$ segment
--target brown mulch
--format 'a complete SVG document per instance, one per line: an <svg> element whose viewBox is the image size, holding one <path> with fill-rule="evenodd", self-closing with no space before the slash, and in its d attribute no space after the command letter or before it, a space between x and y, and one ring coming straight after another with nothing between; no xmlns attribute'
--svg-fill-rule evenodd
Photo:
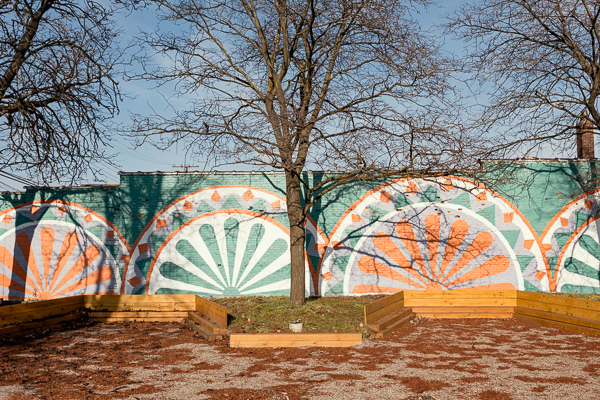
<svg viewBox="0 0 600 400"><path fill-rule="evenodd" d="M600 388L597 378L600 374L600 338L513 320L423 320L418 324L408 324L387 339L368 341L352 348L315 348L262 349L229 348L225 340L213 343L205 341L178 323L99 323L25 340L0 342L0 399L271 399L357 399L370 398L404 400L480 399L485 400L554 398L559 399L597 399Z"/></svg>

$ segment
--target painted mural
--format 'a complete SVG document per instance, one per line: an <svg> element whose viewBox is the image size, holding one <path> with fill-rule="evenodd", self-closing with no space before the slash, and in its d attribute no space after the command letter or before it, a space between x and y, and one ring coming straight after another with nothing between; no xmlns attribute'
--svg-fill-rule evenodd
<svg viewBox="0 0 600 400"><path fill-rule="evenodd" d="M289 232L285 224L288 218L285 198L260 188L230 185L211 187L194 192L177 200L160 211L145 228L135 245L123 285L123 293L142 293L150 294L173 293L193 293L216 296L225 295L262 295L289 294L290 285ZM307 295L315 295L318 281L316 267L325 246L324 235L312 220L308 218L306 225L308 244L306 255L306 281Z"/></svg>
<svg viewBox="0 0 600 400"><path fill-rule="evenodd" d="M84 294L118 294L126 256L129 252L129 247L115 227L98 214L80 205L62 201L40 201L21 205L0 212L0 297L7 298L46 299Z"/></svg>
<svg viewBox="0 0 600 400"><path fill-rule="evenodd" d="M543 184L529 191L528 197L505 198L462 177L444 177L433 179L398 179L378 185L342 188L325 207L314 212L306 221L306 295L356 295L396 292L400 290L495 289L600 293L600 188L563 200L559 194L550 199ZM138 195L130 188L128 197L119 192L105 205L100 199L94 203L112 217L112 221L78 202L57 199L29 201L0 211L0 298L44 299L80 294L136 294L195 293L206 296L287 295L290 287L289 236L286 199L280 195L280 178L233 175L220 184L213 184L218 178L179 189L177 177L172 177L171 188L178 188L177 196L164 195L172 189L158 188L155 176L138 178L141 183ZM154 211L149 212L136 204L148 205L152 201ZM131 229L136 218L141 224L137 231Z"/></svg>
<svg viewBox="0 0 600 400"><path fill-rule="evenodd" d="M330 235L330 243L325 253L322 270L323 279L321 293L326 294L350 294L389 293L404 289L416 290L465 289L523 289L547 290L548 284L545 274L545 265L536 234L519 212L501 197L466 180L455 178L428 179L406 179L390 182L365 194L346 211Z"/></svg>

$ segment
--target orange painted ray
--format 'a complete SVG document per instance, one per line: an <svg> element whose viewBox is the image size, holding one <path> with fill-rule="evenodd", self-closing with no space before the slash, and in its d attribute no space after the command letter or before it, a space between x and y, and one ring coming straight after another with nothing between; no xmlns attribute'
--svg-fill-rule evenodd
<svg viewBox="0 0 600 400"><path fill-rule="evenodd" d="M33 281L28 275L26 269L22 267L20 263L14 258L12 254L9 250L2 246L0 248L0 259L5 266L7 267L28 286L32 287ZM29 293L34 294L34 291L28 292Z"/></svg>
<svg viewBox="0 0 600 400"><path fill-rule="evenodd" d="M426 282L417 271L415 271L412 265L405 257L400 250L393 241L387 234L381 232L376 234L373 240L374 245L380 250L393 260L398 266L402 268L413 276L423 284L424 284L425 286Z"/></svg>
<svg viewBox="0 0 600 400"><path fill-rule="evenodd" d="M440 218L434 214L430 214L424 219L429 253L429 263L431 271L432 277L435 277L436 273L437 265L437 258L439 246L440 226Z"/></svg>
<svg viewBox="0 0 600 400"><path fill-rule="evenodd" d="M14 290L18 291L22 293L30 294L31 296L35 296L35 293L19 283L13 279L4 275L4 274L0 273L0 276L2 276L2 286L10 290ZM13 296L9 296L9 298L15 297ZM2 247L0 247L0 252L2 249Z"/></svg>
<svg viewBox="0 0 600 400"><path fill-rule="evenodd" d="M56 266L54 270L51 282L49 286L51 289L55 287L55 283L59 276L65 265L69 259L72 253L77 246L79 241L78 236L76 232L68 232L65 236L59 253L57 261Z"/></svg>
<svg viewBox="0 0 600 400"><path fill-rule="evenodd" d="M413 279L409 277L403 275L395 271L389 267L383 264L378 262L372 258L368 256L363 256L358 263L359 268L362 272L388 278L411 286L415 286L424 289L425 287L417 282Z"/></svg>
<svg viewBox="0 0 600 400"><path fill-rule="evenodd" d="M411 255L421 270L422 274L430 279L430 276L424 263L423 257L421 253L420 249L411 224L407 220L402 220L397 223L396 227L396 231Z"/></svg>
<svg viewBox="0 0 600 400"><path fill-rule="evenodd" d="M510 265L510 261L506 256L502 255L498 255L470 271L464 274L458 278L453 281L449 282L446 286L452 286L482 278L487 277L504 272L508 269Z"/></svg>
<svg viewBox="0 0 600 400"><path fill-rule="evenodd" d="M43 285L39 275L39 272L33 251L30 237L24 231L16 235L16 242L21 252L27 263L27 269L31 271L37 284L36 285L40 292L43 291Z"/></svg>
<svg viewBox="0 0 600 400"><path fill-rule="evenodd" d="M70 280L82 271L86 267L96 260L100 254L99 249L95 246L89 246L85 251L67 272L62 279L59 284L52 288L54 293L61 288Z"/></svg>
<svg viewBox="0 0 600 400"><path fill-rule="evenodd" d="M109 266L104 266L97 270L59 292L54 294L56 296L60 296L70 292L90 286L99 283L107 281L113 278L113 271Z"/></svg>
<svg viewBox="0 0 600 400"><path fill-rule="evenodd" d="M463 220L456 220L452 225L448 238L445 250L440 269L434 280L434 281L438 281L448 267L460 245L462 243L468 232L469 226L467 222Z"/></svg>
<svg viewBox="0 0 600 400"><path fill-rule="evenodd" d="M515 286L512 284L507 282L505 283L499 283L486 285L474 286L466 288L462 288L458 290L515 290Z"/></svg>
<svg viewBox="0 0 600 400"><path fill-rule="evenodd" d="M41 241L42 258L44 273L44 285L43 290L46 291L48 290L48 281L50 273L52 254L54 243L54 239L55 233L53 229L49 227L44 227L41 231L40 235Z"/></svg>
<svg viewBox="0 0 600 400"><path fill-rule="evenodd" d="M400 291L403 289L382 286L368 285L358 285L354 287L352 292L355 294L359 294L380 293L395 293Z"/></svg>
<svg viewBox="0 0 600 400"><path fill-rule="evenodd" d="M444 278L442 282L446 282L453 276L470 262L481 254L491 246L493 242L493 237L491 233L487 232L480 232L471 243L464 252L458 261L454 264L452 268Z"/></svg>

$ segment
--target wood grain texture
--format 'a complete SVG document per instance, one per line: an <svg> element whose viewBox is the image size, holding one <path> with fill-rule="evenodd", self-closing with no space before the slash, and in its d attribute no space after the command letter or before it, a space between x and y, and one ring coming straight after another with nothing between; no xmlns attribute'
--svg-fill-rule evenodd
<svg viewBox="0 0 600 400"><path fill-rule="evenodd" d="M204 316L218 326L222 328L227 328L227 310L226 308L199 296L195 296L195 305L196 303L195 311Z"/></svg>
<svg viewBox="0 0 600 400"><path fill-rule="evenodd" d="M362 343L362 335L359 333L329 333L317 334L230 334L230 347L293 347L310 346L333 347L350 347L354 345Z"/></svg>

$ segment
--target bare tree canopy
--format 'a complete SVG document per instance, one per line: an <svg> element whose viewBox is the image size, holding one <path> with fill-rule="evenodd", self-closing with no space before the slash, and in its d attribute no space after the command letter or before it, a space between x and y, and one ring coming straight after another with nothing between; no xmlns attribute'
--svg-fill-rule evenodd
<svg viewBox="0 0 600 400"><path fill-rule="evenodd" d="M285 171L291 242L292 276L292 302L301 303L304 298L304 219L311 206L325 193L338 185L354 180L379 178L418 170L424 173L464 167L475 160L464 155L481 144L483 140L471 141L452 131L454 121L445 113L452 108L444 100L452 88L447 78L451 66L432 38L424 34L412 14L427 1L379 0L205 0L156 0L161 17L168 26L164 31L149 32L142 38L151 51L139 57L145 72L141 77L176 86L179 95L193 96L188 108L172 107L173 116L135 116L133 131L141 143L150 142L162 149L181 142L194 155L207 160L210 166L240 163ZM303 179L302 171L309 168L338 172L313 186Z"/></svg>
<svg viewBox="0 0 600 400"><path fill-rule="evenodd" d="M477 128L483 130L504 125L507 135L503 143L507 149L522 143L521 150L534 149L538 144L549 143L558 144L563 148L572 148L574 128L584 110L588 111L590 121L596 128L600 127L600 111L598 107L598 97L600 93L600 28L598 24L600 5L599 1L577 0L482 0L465 6L450 24L450 28L472 44L468 62L473 78L474 87L480 86L483 92L489 96L489 102L484 108L482 124Z"/></svg>
<svg viewBox="0 0 600 400"><path fill-rule="evenodd" d="M103 148L106 144L106 135L102 123L116 111L119 93L113 70L120 54L113 46L117 32L111 20L113 10L93 0L5 0L0 3L0 136L2 143L0 154L0 169L26 170L31 177L45 182L54 180L71 181L84 175L96 161L104 157Z"/></svg>

